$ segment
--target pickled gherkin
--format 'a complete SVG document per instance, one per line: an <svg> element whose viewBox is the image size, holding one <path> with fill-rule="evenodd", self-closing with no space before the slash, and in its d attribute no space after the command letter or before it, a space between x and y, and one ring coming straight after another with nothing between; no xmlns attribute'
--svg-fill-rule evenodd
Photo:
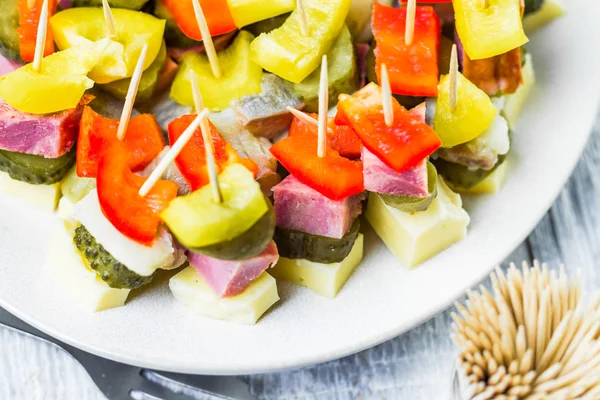
<svg viewBox="0 0 600 400"><path fill-rule="evenodd" d="M435 167L431 162L427 162L428 190L429 195L425 198L421 198L410 196L404 196L384 194L379 193L379 195L386 204L399 210L405 212L418 212L427 210L432 202L437 196L437 172Z"/></svg>
<svg viewBox="0 0 600 400"><path fill-rule="evenodd" d="M95 271L98 276L112 288L125 289L134 289L150 282L154 275L146 276L141 276L131 271L127 267L117 260L100 244L96 240L82 224L75 231L74 242L77 248L91 269Z"/></svg>
<svg viewBox="0 0 600 400"><path fill-rule="evenodd" d="M3 150L0 150L0 170L8 173L12 179L22 181L31 184L41 184L48 185L61 181L75 163L75 147L72 150L60 157L52 159L41 156Z"/></svg>
<svg viewBox="0 0 600 400"><path fill-rule="evenodd" d="M349 30L345 25L335 41L328 55L328 61L329 107L333 107L337 103L338 95L344 93L351 94L359 89L359 74L354 46ZM291 91L297 96L299 100L305 103L304 111L309 112L318 112L318 97L320 82L320 68L319 67L300 83L287 82Z"/></svg>
<svg viewBox="0 0 600 400"><path fill-rule="evenodd" d="M280 256L289 259L305 259L313 262L322 263L333 263L340 262L346 258L353 248L354 243L358 236L360 227L360 220L356 217L349 231L340 239L310 234L305 232L277 227L275 230L274 242L275 240Z"/></svg>
<svg viewBox="0 0 600 400"><path fill-rule="evenodd" d="M506 155L498 155L498 162L490 170L478 169L470 169L466 166L460 164L454 163L438 158L434 163L439 173L453 188L466 190L473 187L484 180L494 172L506 159Z"/></svg>
<svg viewBox="0 0 600 400"><path fill-rule="evenodd" d="M167 58L167 50L164 41L157 56L149 68L144 71L141 77L135 103L135 105L143 104L151 100L156 88L158 81L160 75L165 66ZM118 99L124 101L126 97L131 81L131 78L126 78L121 80L115 81L107 84L101 85L101 88L114 96Z"/></svg>
<svg viewBox="0 0 600 400"><path fill-rule="evenodd" d="M204 247L196 248L190 248L190 251L214 258L224 260L239 260L248 259L257 256L265 249L272 239L274 234L276 221L274 211L269 200L265 196L265 200L269 206L269 210L248 230L235 238Z"/></svg>
<svg viewBox="0 0 600 400"><path fill-rule="evenodd" d="M19 10L18 6L19 0L4 0L0 2L0 55L12 60L15 61L21 62L19 43L19 36L17 29L19 26Z"/></svg>

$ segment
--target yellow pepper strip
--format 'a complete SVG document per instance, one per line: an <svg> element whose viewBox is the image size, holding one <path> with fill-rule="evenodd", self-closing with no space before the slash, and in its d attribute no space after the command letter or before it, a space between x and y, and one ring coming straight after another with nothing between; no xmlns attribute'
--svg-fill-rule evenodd
<svg viewBox="0 0 600 400"><path fill-rule="evenodd" d="M190 77L190 69L195 74L205 107L216 110L227 108L232 100L248 95L260 93L261 89L262 68L250 59L250 44L254 38L253 34L241 30L230 47L218 53L219 62L222 70L221 78L215 78L209 63L208 56L189 51L184 57L182 63L171 88L170 97L181 105L194 106Z"/></svg>
<svg viewBox="0 0 600 400"><path fill-rule="evenodd" d="M239 27L243 27L259 21L262 21L294 10L296 1L294 0L271 0L267 1L259 0L227 0L228 5L236 26Z"/></svg>
<svg viewBox="0 0 600 400"><path fill-rule="evenodd" d="M440 82L433 128L442 141L442 147L452 147L469 141L477 137L489 127L498 112L486 94L462 75L458 73L457 85L458 89L457 103L455 108L451 109L450 100L449 75L442 76Z"/></svg>
<svg viewBox="0 0 600 400"><path fill-rule="evenodd" d="M86 76L98 62L109 45L110 41L106 39L101 41L72 47L67 50L57 52L44 58L41 70L36 73L32 64L28 64L0 78L0 98L16 109L26 113L39 114L47 114L69 109L76 107L81 99L85 91L93 86L94 82Z"/></svg>
<svg viewBox="0 0 600 400"><path fill-rule="evenodd" d="M319 66L323 55L329 52L332 45L342 28L350 6L351 0L304 0L304 7L308 25L308 36L303 36L301 31L299 11L294 11L282 26L271 32L262 34L251 44L251 58L266 70L294 83L299 83Z"/></svg>
<svg viewBox="0 0 600 400"><path fill-rule="evenodd" d="M486 8L481 0L453 0L457 32L466 52L471 60L475 60L492 57L509 51L525 44L529 41L523 30L520 0L487 0Z"/></svg>

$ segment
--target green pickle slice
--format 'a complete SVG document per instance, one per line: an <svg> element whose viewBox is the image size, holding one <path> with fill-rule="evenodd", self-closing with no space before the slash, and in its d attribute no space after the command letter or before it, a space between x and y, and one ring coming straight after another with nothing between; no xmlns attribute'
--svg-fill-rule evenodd
<svg viewBox="0 0 600 400"><path fill-rule="evenodd" d="M506 159L506 155L499 155L498 160L494 167L488 170L480 169L470 169L466 166L444 160L440 158L434 161L434 163L441 176L454 187L458 189L470 189L491 175Z"/></svg>
<svg viewBox="0 0 600 400"><path fill-rule="evenodd" d="M343 93L349 94L353 93L359 89L359 74L354 46L349 30L345 25L340 32L328 54L328 75L329 107L333 107L337 104L338 96ZM304 111L309 112L318 112L318 96L320 84L320 68L318 68L307 77L301 83L286 82L289 88L296 96L301 101L305 103Z"/></svg>
<svg viewBox="0 0 600 400"><path fill-rule="evenodd" d="M19 26L19 11L18 6L19 0L2 0L0 3L0 55L12 60L21 62L19 43L19 36L17 30Z"/></svg>
<svg viewBox="0 0 600 400"><path fill-rule="evenodd" d="M8 173L11 178L31 184L42 184L49 185L60 181L68 172L75 162L75 146L69 152L62 156L54 159L36 155L0 150L0 170Z"/></svg>
<svg viewBox="0 0 600 400"><path fill-rule="evenodd" d="M239 260L248 259L257 256L265 249L272 239L274 234L276 221L275 214L270 201L265 196L265 200L269 206L269 210L248 230L235 238L204 247L194 248L190 248L191 251L210 257L223 260Z"/></svg>
<svg viewBox="0 0 600 400"><path fill-rule="evenodd" d="M135 105L143 104L151 100L156 88L160 74L165 66L167 58L167 49L164 40L157 56L149 68L144 71L141 77L137 94L136 96ZM124 101L126 97L131 82L131 78L126 78L106 84L100 85L102 89L111 94L118 99Z"/></svg>
<svg viewBox="0 0 600 400"><path fill-rule="evenodd" d="M316 235L300 231L276 227L274 239L281 257L292 259L306 259L313 262L330 264L329 263L340 262L346 258L351 251L360 229L360 219L356 217L349 231L340 239Z"/></svg>
<svg viewBox="0 0 600 400"><path fill-rule="evenodd" d="M410 196L406 196L383 194L379 194L382 200L388 205L404 212L418 212L427 210L432 202L437 196L437 172L435 167L429 160L427 163L428 189L429 195L425 198L421 198Z"/></svg>
<svg viewBox="0 0 600 400"><path fill-rule="evenodd" d="M95 239L82 224L75 230L74 241L75 245L87 262L90 268L94 270L98 276L112 288L127 289L135 289L150 282L154 275L146 276L141 276L131 271L127 267L117 260L101 245Z"/></svg>

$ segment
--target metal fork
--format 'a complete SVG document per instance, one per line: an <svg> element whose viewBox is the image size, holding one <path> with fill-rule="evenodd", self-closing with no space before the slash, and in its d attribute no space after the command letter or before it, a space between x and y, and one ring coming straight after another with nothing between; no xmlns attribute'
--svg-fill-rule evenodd
<svg viewBox="0 0 600 400"><path fill-rule="evenodd" d="M231 400L257 400L249 392L247 384L234 377L228 376L208 376L190 375L152 371L97 357L58 340L36 329L22 321L0 307L0 325L28 336L43 340L66 351L72 356L83 366L98 388L109 400L131 400L132 397L139 398L143 395L147 397L168 400L188 400L201 394L213 396L217 398Z"/></svg>

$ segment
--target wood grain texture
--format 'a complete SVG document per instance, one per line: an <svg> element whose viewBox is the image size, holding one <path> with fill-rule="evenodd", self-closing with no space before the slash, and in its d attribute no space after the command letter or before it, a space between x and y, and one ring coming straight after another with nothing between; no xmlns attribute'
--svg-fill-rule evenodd
<svg viewBox="0 0 600 400"><path fill-rule="evenodd" d="M329 399L334 400L357 399L393 399L424 400L447 398L455 349L449 339L449 311L445 311L424 324L388 342L354 355L332 362L294 371L242 377L250 384L252 393L260 399ZM600 119L586 149L571 178L551 208L526 241L509 256L503 266L508 266L507 262L538 259L556 268L563 262L570 273L582 268L585 288L591 290L600 287L600 275L595 264L600 254ZM43 343L34 341L15 333L0 329L0 399L23 400L41 399L48 400L95 400L103 398L86 375L84 370L65 353ZM199 400L208 398L198 394Z"/></svg>

